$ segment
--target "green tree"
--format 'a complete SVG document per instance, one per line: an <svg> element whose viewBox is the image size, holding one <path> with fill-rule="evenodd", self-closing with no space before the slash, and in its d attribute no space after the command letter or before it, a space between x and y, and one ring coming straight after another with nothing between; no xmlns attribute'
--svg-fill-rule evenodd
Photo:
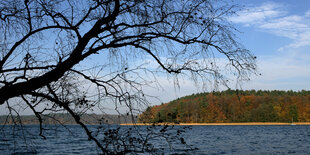
<svg viewBox="0 0 310 155"><path fill-rule="evenodd" d="M291 104L293 105L290 105L289 110L289 115L292 120L290 121L294 122L297 122L298 120L298 109L296 105L295 104Z"/></svg>

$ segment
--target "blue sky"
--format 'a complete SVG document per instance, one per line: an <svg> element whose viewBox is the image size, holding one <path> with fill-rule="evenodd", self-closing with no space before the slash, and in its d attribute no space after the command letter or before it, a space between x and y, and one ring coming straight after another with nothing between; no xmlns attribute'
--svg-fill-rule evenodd
<svg viewBox="0 0 310 155"><path fill-rule="evenodd" d="M237 12L237 15L230 18L232 23L241 33L237 34L241 43L248 49L252 51L257 57L258 72L262 74L261 76L252 76L251 81L243 83L242 89L283 90L310 90L310 0L235 0L234 2L240 6L243 6L241 10ZM162 86L166 89L157 93L163 102L166 102L182 96L203 91L203 90L196 87L194 85L191 81L185 80L180 80L180 89L175 89L174 86L171 86L171 82L163 82ZM230 88L237 89L233 83Z"/></svg>
<svg viewBox="0 0 310 155"><path fill-rule="evenodd" d="M310 0L231 0L236 4L241 7L236 16L228 18L234 26L241 32L237 34L239 41L246 48L253 52L257 57L258 72L262 74L261 76L252 75L251 80L242 84L242 89L283 90L310 90ZM167 102L186 95L206 91L206 90L196 85L192 80L179 78L179 88L174 85L173 79L167 79L167 76L156 77L161 86L160 89L145 88L144 90L148 93L158 97L161 101L151 99L151 103L159 104L161 102ZM232 82L230 86L232 89L236 89L236 84ZM96 58L89 61L95 63ZM212 90L212 88L208 88L207 91ZM223 87L220 90L228 89Z"/></svg>
<svg viewBox="0 0 310 155"><path fill-rule="evenodd" d="M238 0L237 3L244 5L244 9L236 13L239 15L231 18L232 23L243 33L239 34L240 39L244 46L252 51L258 58L258 68L262 75L258 77L252 77L252 81L243 86L247 89L276 89L293 90L310 89L310 8L310 1L306 0L291 0L283 1L285 0L266 1L260 0L252 1Z"/></svg>

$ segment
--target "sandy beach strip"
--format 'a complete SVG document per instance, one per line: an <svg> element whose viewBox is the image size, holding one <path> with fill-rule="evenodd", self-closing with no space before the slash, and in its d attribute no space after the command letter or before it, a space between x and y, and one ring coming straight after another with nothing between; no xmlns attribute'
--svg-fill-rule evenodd
<svg viewBox="0 0 310 155"><path fill-rule="evenodd" d="M177 123L157 123L154 125L168 125L191 126L198 126L196 125L204 126L208 126L225 125L231 125L229 126L238 125L310 125L310 122L298 122L290 123L272 122L243 122L241 123ZM124 123L119 125L136 125L141 126L145 125L146 126L153 125L153 123Z"/></svg>

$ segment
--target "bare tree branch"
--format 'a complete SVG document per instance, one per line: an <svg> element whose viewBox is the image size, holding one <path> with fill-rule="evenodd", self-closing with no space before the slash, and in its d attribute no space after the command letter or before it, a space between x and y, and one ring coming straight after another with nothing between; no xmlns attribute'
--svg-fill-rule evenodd
<svg viewBox="0 0 310 155"><path fill-rule="evenodd" d="M1 0L0 5L0 33L0 56L0 105L8 104L7 109L12 117L15 112L11 106L13 101L18 100L17 106L29 108L36 116L40 124L40 135L43 139L44 123L43 116L47 113L67 112L74 118L75 122L82 127L90 140L94 141L103 153L114 153L103 145L80 119L81 115L89 113L93 110L103 112L109 109L113 109L118 113L133 115L143 111L150 95L144 92L147 87L161 88L157 78L163 77L163 75L174 78L174 83L178 84L178 78L188 78L201 85L210 84L227 86L228 81L234 78L238 80L248 80L251 74L256 74L256 57L241 45L236 38L236 30L227 19L231 15L236 11L236 7L222 0L218 1L205 0L185 1L159 0L91 0L80 1L74 0L59 0L55 1L35 0L14 1L8 0ZM125 140L118 137L121 142L120 146L127 148ZM145 140L152 139L152 136L143 138ZM111 135L119 132L116 129ZM139 149L145 150L143 145ZM121 153L125 153L124 149Z"/></svg>

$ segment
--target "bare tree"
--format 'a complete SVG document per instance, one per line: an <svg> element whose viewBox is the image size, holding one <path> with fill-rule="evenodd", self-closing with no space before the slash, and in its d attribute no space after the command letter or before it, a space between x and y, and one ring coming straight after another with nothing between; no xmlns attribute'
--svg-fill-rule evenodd
<svg viewBox="0 0 310 155"><path fill-rule="evenodd" d="M42 133L42 115L51 112L59 112L64 111L72 115L76 122L84 128L89 139L93 140L104 153L108 152L80 119L81 115L95 108L104 110L102 103L115 104L115 109L126 106L130 115L139 112L141 105L147 102L143 89L157 81L155 77L162 76L164 72L176 80L179 78L188 77L196 82L220 84L226 85L230 75L234 75L239 80L248 80L250 74L256 71L255 58L251 52L245 49L236 41L235 30L226 19L235 12L236 8L226 1L210 0L178 0L174 1L166 0L87 0L83 1L67 0L1 0L0 5L0 97L0 106L5 104L11 115L18 112L13 106L18 102L19 106L30 108L38 119L40 123L40 134L44 137ZM90 65L93 60L97 64Z"/></svg>

